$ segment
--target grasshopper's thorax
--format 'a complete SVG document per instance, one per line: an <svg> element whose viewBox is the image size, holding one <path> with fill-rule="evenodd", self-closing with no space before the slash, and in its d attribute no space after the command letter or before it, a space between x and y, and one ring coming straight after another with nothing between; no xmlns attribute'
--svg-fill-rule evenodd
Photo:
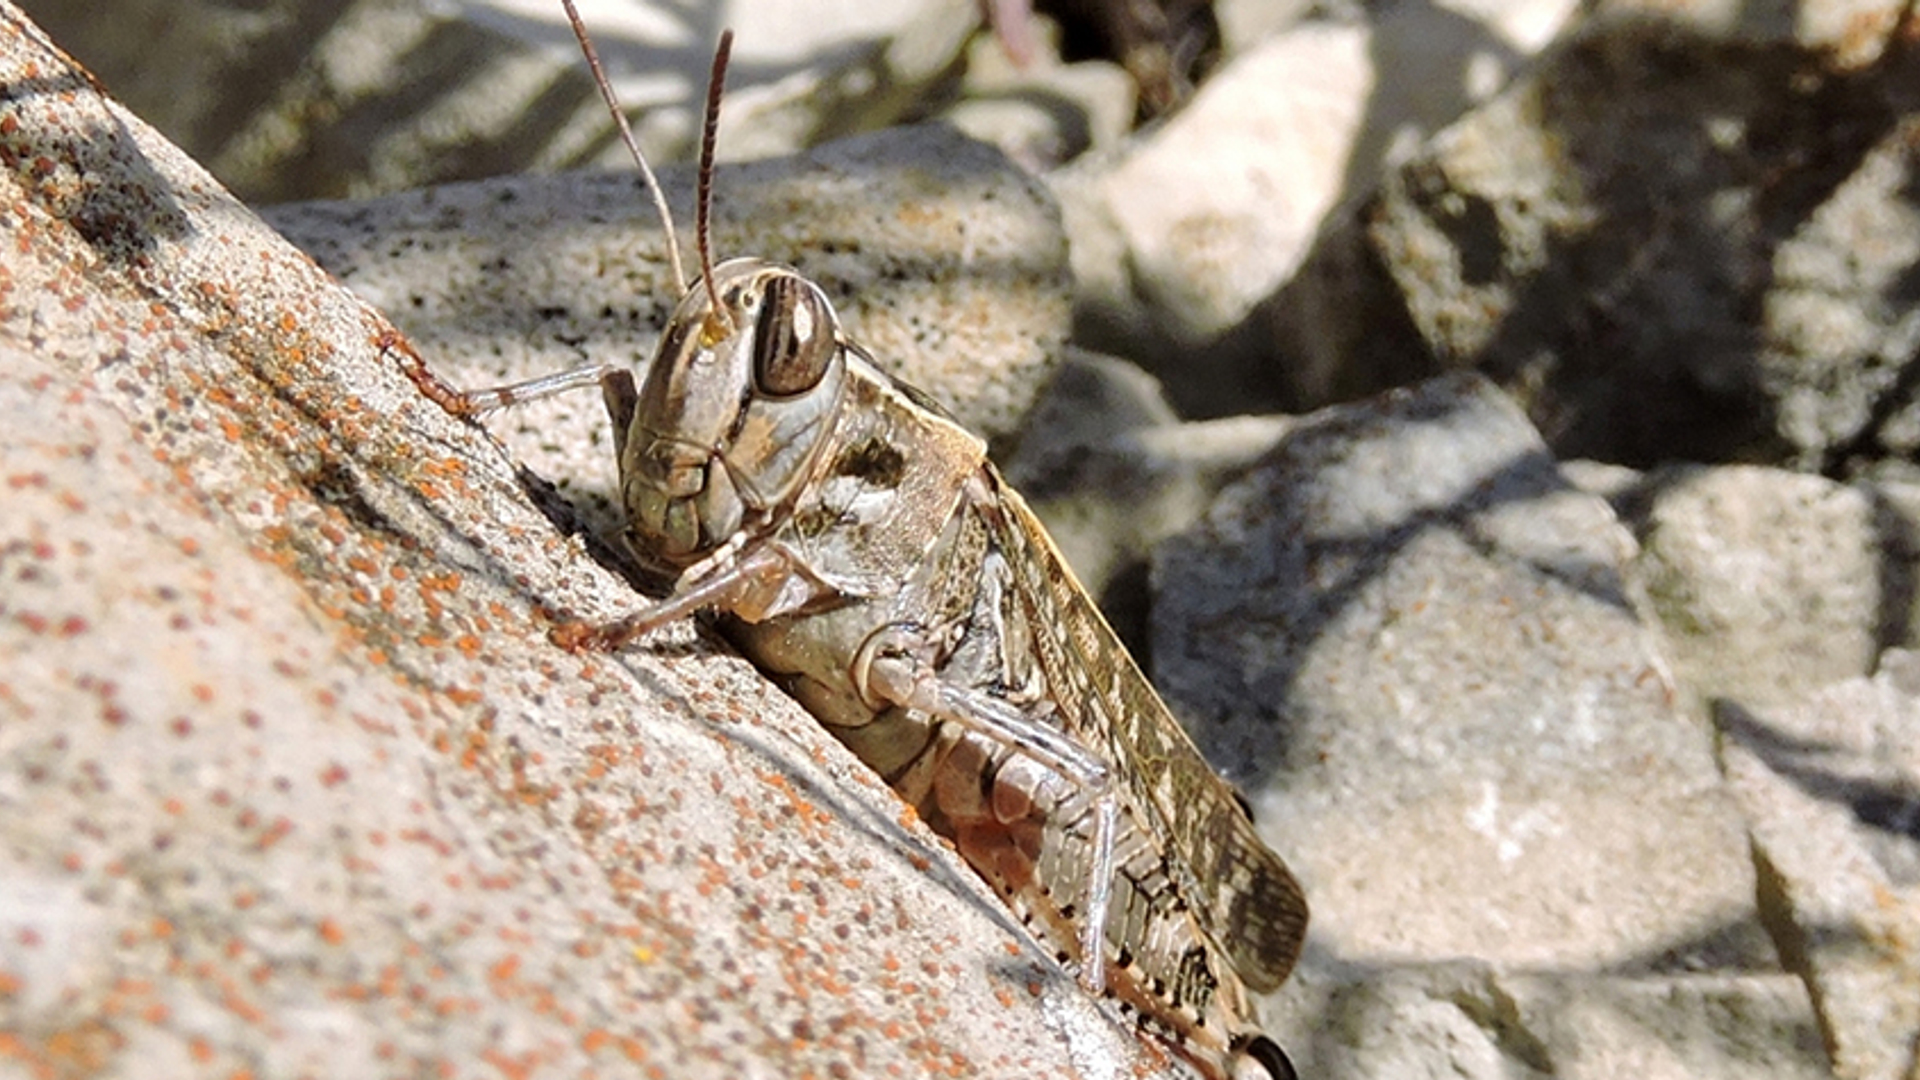
<svg viewBox="0 0 1920 1080"><path fill-rule="evenodd" d="M817 287L788 267L753 259L735 259L714 268L712 287L697 281L675 309L619 444L622 493L636 547L669 566L688 566L712 553L744 526L765 519L792 499L831 433L847 378L844 340L830 303Z"/></svg>

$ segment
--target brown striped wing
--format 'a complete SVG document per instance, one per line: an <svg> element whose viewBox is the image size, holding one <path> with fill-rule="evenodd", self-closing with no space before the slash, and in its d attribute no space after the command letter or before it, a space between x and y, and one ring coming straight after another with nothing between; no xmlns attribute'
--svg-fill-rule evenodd
<svg viewBox="0 0 1920 1080"><path fill-rule="evenodd" d="M1201 923L1248 987L1261 992L1279 987L1293 967L1303 942L1308 915L1304 893L1282 860L1262 842L1230 787L1206 763L1066 565L1047 532L1022 499L994 472L999 498L990 518L994 542L1005 554L1033 633L1032 647L1065 729L1112 764L1135 811L1167 842L1169 856Z"/></svg>

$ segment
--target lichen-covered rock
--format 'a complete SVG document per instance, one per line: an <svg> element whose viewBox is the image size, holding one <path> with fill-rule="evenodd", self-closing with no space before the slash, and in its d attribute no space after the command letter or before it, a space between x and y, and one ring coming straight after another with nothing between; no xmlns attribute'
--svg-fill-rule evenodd
<svg viewBox="0 0 1920 1080"><path fill-rule="evenodd" d="M450 418L408 381L387 322L260 223L194 164L113 103L15 8L0 9L0 483L0 1070L24 1075L167 1076L997 1075L1153 1072L1165 1058L1103 1015L876 779L750 669L683 629L615 657L575 658L547 642L554 617L610 618L641 600L564 529L567 514L481 430Z"/></svg>

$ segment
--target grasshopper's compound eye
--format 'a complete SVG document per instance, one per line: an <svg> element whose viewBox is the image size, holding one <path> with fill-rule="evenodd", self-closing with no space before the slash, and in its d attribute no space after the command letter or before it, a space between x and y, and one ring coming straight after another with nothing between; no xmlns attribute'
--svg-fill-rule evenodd
<svg viewBox="0 0 1920 1080"><path fill-rule="evenodd" d="M768 280L761 301L753 345L754 380L757 390L770 396L785 397L803 393L817 386L825 375L838 346L835 315L825 296L813 285L794 274L780 274Z"/></svg>

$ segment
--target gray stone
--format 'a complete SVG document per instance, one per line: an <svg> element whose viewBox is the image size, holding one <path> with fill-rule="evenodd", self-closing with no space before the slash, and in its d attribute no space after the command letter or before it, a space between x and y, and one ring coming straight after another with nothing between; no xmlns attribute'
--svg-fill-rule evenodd
<svg viewBox="0 0 1920 1080"><path fill-rule="evenodd" d="M1069 329L1064 237L1045 189L993 149L935 124L842 140L800 156L719 169L716 179L715 257L753 256L796 265L827 290L848 328L884 368L927 390L975 430L992 437L1009 435L1048 378ZM267 209L267 220L371 303L392 313L421 353L453 381L469 387L500 385L599 361L627 362L642 370L679 292L671 283L660 226L637 178L628 173L506 178L344 203L295 204ZM615 487L611 436L598 395L590 392L540 402L489 422L523 462L598 507ZM687 169L663 173L692 275L692 176Z"/></svg>
<svg viewBox="0 0 1920 1080"><path fill-rule="evenodd" d="M1755 707L1797 699L1828 683L1870 673L1882 647L1913 639L1915 551L1899 542L1900 532L1912 533L1920 520L1906 516L1886 493L1894 486L1848 486L1817 477L1758 467L1684 468L1656 471L1644 479L1641 573L1666 628L1680 680L1703 700L1726 699Z"/></svg>
<svg viewBox="0 0 1920 1080"><path fill-rule="evenodd" d="M1607 4L1534 66L1516 85L1429 141L1416 157L1389 171L1375 200L1333 223L1288 289L1262 308L1260 317L1294 363L1284 366L1293 400L1371 392L1447 367L1476 366L1520 399L1556 454L1646 465L1669 459L1770 461L1829 471L1920 446L1920 417L1905 370L1920 332L1909 293L1915 249L1907 241L1915 98L1907 54L1885 50L1905 10L1900 4L1837 2L1748 14L1724 5Z"/></svg>
<svg viewBox="0 0 1920 1080"><path fill-rule="evenodd" d="M1056 969L948 849L793 703L686 625L616 656L572 657L547 641L556 618L604 619L630 611L640 598L563 530L567 507L524 477L496 442L428 402L376 342L392 328L128 112L110 104L14 7L0 3L0 82L41 88L0 102L0 169L0 471L8 490L0 537L0 1036L10 1071L111 1077L668 1074L678 1077L972 1073L987 1075L1167 1075L1168 1065Z"/></svg>
<svg viewBox="0 0 1920 1080"><path fill-rule="evenodd" d="M1780 247L1772 262L1773 280L1764 300L1759 380L1776 414L1777 430L1789 449L1789 461L1802 467L1832 469L1856 457L1912 458L1920 448L1920 400L1908 384L1915 351L1920 349L1920 309L1910 301L1911 283L1920 260L1920 207L1910 195L1920 180L1920 115L1905 118L1862 155L1855 169Z"/></svg>
<svg viewBox="0 0 1920 1080"><path fill-rule="evenodd" d="M1504 970L1471 960L1344 972L1320 982L1311 972L1283 996L1314 998L1312 1029L1284 1033L1301 1074L1333 1080L1360 1080L1374 1077L1598 1080L1631 1077L1653 1080L1741 1080L1756 1076L1814 1080L1832 1075L1803 984L1781 973L1617 974Z"/></svg>
<svg viewBox="0 0 1920 1080"><path fill-rule="evenodd" d="M1308 962L1378 965L1471 956L1496 964L1590 970L1678 969L1767 954L1755 919L1752 870L1738 820L1715 773L1707 730L1680 705L1659 635L1628 575L1635 544L1602 501L1569 487L1514 404L1479 379L1447 378L1404 393L1307 417L1242 479L1224 488L1200 524L1157 549L1151 651L1157 683L1212 757L1249 790L1263 833L1300 873L1316 908Z"/></svg>
<svg viewBox="0 0 1920 1080"><path fill-rule="evenodd" d="M1834 1074L1846 1080L1903 1080L1920 1067L1920 819L1920 653L1889 651L1875 677L1840 681L1793 704L1755 710L1728 702L1717 711L1722 762L1752 832L1769 923L1788 965L1805 979L1819 1007L1823 1033L1834 1054Z"/></svg>

